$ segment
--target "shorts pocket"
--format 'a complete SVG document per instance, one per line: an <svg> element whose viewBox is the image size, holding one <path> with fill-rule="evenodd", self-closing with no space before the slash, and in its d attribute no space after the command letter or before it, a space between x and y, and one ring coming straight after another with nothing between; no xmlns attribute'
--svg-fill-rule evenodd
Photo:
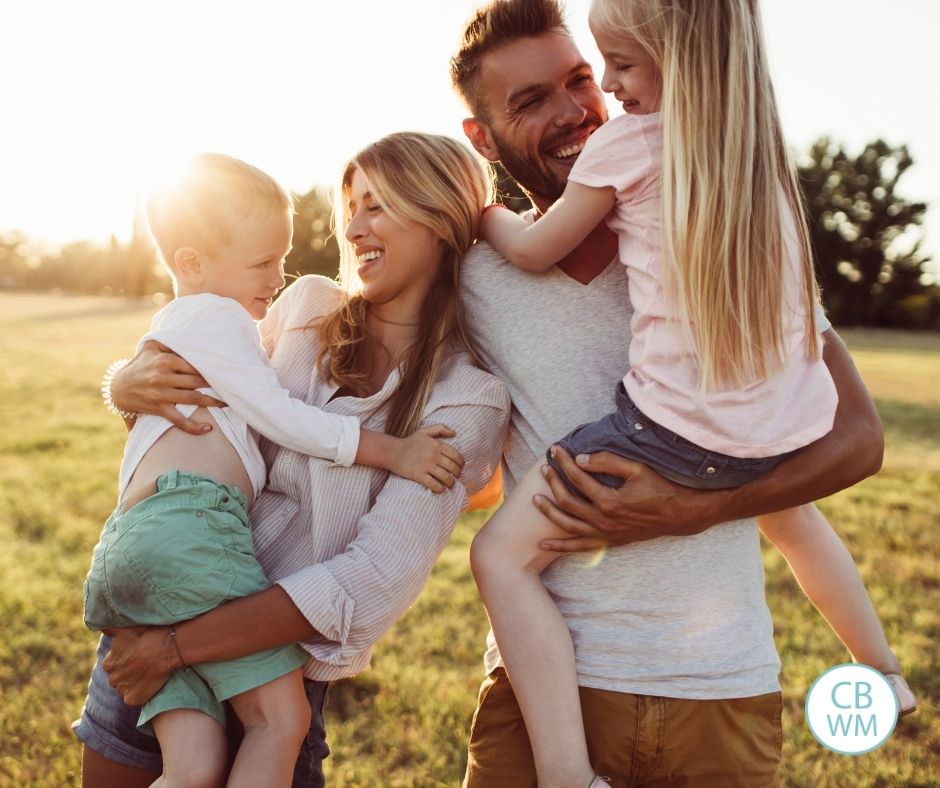
<svg viewBox="0 0 940 788"><path fill-rule="evenodd" d="M159 624L189 618L216 607L228 598L235 576L225 546L211 533L207 517L212 512L201 508L188 508L156 513L132 525L106 557L108 576L112 599L116 609L138 624Z"/></svg>

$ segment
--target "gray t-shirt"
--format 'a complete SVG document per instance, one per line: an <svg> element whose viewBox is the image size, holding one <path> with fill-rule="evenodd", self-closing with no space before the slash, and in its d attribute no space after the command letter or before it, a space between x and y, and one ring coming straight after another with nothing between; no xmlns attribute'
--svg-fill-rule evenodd
<svg viewBox="0 0 940 788"><path fill-rule="evenodd" d="M647 695L697 699L747 697L778 690L779 662L772 639L772 622L765 602L763 572L755 521L745 520L717 526L690 537L664 537L596 553L563 556L541 576L572 630L580 685ZM615 387L628 368L631 316L625 267L615 260L586 286L554 268L543 274L529 274L513 267L485 243L478 243L467 255L462 268L462 296L473 337L491 371L506 382L514 408L503 462L507 491L543 456L546 448L579 424L594 420L613 410ZM485 659L487 673L501 662L491 632Z"/></svg>

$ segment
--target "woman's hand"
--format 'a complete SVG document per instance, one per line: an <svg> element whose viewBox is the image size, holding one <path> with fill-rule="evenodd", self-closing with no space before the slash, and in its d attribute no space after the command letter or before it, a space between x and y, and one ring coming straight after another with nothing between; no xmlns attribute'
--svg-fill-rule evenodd
<svg viewBox="0 0 940 788"><path fill-rule="evenodd" d="M108 674L110 683L119 693L128 705L140 706L152 697L165 683L171 673L178 665L174 664L175 651L171 641L168 627L132 627L105 630L105 634L111 635L113 639L111 650L101 664Z"/></svg>
<svg viewBox="0 0 940 788"><path fill-rule="evenodd" d="M203 434L211 429L211 425L201 424L184 417L176 408L175 404L192 404L209 407L225 405L219 401L195 390L208 385L196 369L165 346L155 341L147 341L129 364L113 376L111 387L112 400L122 409L135 413L144 413L161 416L186 432L193 434Z"/></svg>

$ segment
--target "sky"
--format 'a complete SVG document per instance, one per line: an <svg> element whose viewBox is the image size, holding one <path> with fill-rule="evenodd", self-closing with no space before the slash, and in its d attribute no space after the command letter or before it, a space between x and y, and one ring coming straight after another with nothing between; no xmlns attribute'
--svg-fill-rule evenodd
<svg viewBox="0 0 940 788"><path fill-rule="evenodd" d="M0 232L15 228L51 242L128 236L136 198L150 181L185 156L209 150L233 154L269 171L295 192L334 182L346 157L386 133L408 129L460 136L464 110L451 91L446 65L476 0L270 0L240 3L218 0L0 0L0 170ZM899 186L903 196L929 202L927 250L940 253L940 104L937 100L940 54L934 35L940 24L940 3L919 0L763 0L763 12L770 59L787 140L798 151L825 133L855 152L874 138L908 145L916 162ZM600 60L586 25L589 0L567 0L568 18L579 47L600 73Z"/></svg>

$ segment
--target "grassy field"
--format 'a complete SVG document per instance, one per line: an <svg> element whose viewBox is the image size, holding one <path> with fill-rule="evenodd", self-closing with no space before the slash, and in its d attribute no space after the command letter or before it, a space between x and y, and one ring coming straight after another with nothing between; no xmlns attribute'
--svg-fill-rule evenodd
<svg viewBox="0 0 940 788"><path fill-rule="evenodd" d="M79 783L80 750L68 727L80 710L96 640L81 624L81 584L102 522L113 506L124 427L99 404L98 379L110 360L129 354L155 307L116 300L0 294L0 544L0 651L0 786L67 786ZM883 749L854 758L837 755L816 744L803 722L802 703L810 683L824 668L846 660L844 651L800 593L778 553L765 550L768 600L774 616L785 697L783 784L790 786L940 786L940 660L937 645L940 634L940 337L896 332L843 332L879 405L887 430L886 466L879 476L821 503L854 555L922 705L918 713L904 721ZM486 626L467 565L468 544L483 515L465 515L422 597L378 647L372 671L333 687L328 707L329 738L334 752L328 762L328 779L332 786L432 787L456 785L463 771L465 740L482 670L481 649Z"/></svg>

